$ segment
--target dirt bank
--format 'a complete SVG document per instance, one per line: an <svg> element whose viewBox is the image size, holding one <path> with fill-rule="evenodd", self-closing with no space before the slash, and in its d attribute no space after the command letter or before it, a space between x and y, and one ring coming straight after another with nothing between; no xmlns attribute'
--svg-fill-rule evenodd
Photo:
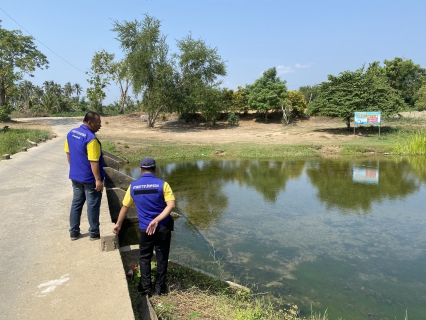
<svg viewBox="0 0 426 320"><path fill-rule="evenodd" d="M197 123L193 122L187 123L171 120L156 123L155 128L148 128L146 122L141 121L139 113L130 115L106 116L102 118L102 127L98 134L99 138L121 142L140 139L176 143L183 142L187 144L213 144L237 142L244 142L278 144L309 144L313 143L330 144L356 139L352 131L347 132L345 124L339 119L330 119L323 117L312 117L308 119L295 121L289 125L283 126L279 120L273 120L267 123L255 119L254 115L241 116L239 126L231 126L225 121L219 121L213 126L209 123Z"/></svg>

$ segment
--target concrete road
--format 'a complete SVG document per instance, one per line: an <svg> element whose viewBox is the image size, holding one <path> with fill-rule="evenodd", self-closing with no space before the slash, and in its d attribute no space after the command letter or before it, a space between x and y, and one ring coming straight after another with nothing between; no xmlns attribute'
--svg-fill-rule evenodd
<svg viewBox="0 0 426 320"><path fill-rule="evenodd" d="M89 241L87 216L84 208L81 227L82 237L75 241L71 241L69 235L69 212L72 196L71 182L68 178L68 164L63 149L63 145L66 134L72 127L78 126L81 122L71 118L39 118L35 121L43 121L52 125L57 137L28 150L11 156L10 160L0 160L0 319L134 319L126 281L119 251L101 252L100 241ZM107 213L107 202L104 196L101 215ZM103 228L112 228L112 225L101 225L101 233ZM20 119L25 122L30 119Z"/></svg>

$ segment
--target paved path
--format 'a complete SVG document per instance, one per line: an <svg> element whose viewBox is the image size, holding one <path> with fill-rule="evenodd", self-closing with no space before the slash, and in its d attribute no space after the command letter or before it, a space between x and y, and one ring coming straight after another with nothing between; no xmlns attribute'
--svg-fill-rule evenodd
<svg viewBox="0 0 426 320"><path fill-rule="evenodd" d="M0 161L0 319L134 319L119 251L104 252L100 251L100 241L89 241L87 217L84 209L82 217L82 237L76 241L70 241L68 230L69 226L69 211L72 195L72 188L68 176L68 165L63 148L64 137L71 128L79 125L80 121L67 118L40 118L36 121L44 121L51 124L58 137L31 149L11 156L10 160ZM102 214L107 213L105 196L102 205Z"/></svg>

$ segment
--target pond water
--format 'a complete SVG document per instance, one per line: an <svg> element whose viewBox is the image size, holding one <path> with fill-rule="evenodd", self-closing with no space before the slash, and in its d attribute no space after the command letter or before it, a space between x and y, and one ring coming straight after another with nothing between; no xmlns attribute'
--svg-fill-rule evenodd
<svg viewBox="0 0 426 320"><path fill-rule="evenodd" d="M156 174L170 183L177 200L177 209L183 216L176 221L170 258L188 263L244 285L253 286L258 293L269 292L299 306L303 315L308 315L310 306L318 313L327 310L330 319L404 319L406 311L410 320L426 318L426 218L425 212L426 192L426 159L418 157L413 158L323 159L293 159L264 161L256 160L207 160L165 163L160 163ZM136 178L140 177L139 168L122 170Z"/></svg>

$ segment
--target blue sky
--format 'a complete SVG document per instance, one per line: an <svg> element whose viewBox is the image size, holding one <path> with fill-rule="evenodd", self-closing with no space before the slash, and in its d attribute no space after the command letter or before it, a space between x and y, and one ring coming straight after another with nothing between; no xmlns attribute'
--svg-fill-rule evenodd
<svg viewBox="0 0 426 320"><path fill-rule="evenodd" d="M0 1L0 16L2 27L9 30L21 29L26 36L28 32L37 39L36 46L47 56L50 63L49 69L37 71L31 81L40 86L45 80L53 80L63 85L68 81L81 84L85 90L88 86L86 72L90 67L93 54L103 49L116 54L117 59L122 58L122 53L111 29L114 20L123 21L141 20L146 12L162 21L162 31L167 37L171 52L175 52L175 41L191 33L194 38L202 38L209 46L218 48L218 52L226 62L228 75L223 79L223 86L234 89L239 85L250 84L267 69L275 66L282 80L287 80L288 90L297 90L300 86L317 84L327 80L327 74L335 75L346 70L354 70L374 61L391 60L396 57L404 57L426 68L426 0L387 1L379 0L301 0L297 1L273 0L254 1L220 0L213 1L203 0L123 0L119 1L79 0L70 1L34 0ZM117 86L110 86L105 103L110 103L120 98Z"/></svg>

